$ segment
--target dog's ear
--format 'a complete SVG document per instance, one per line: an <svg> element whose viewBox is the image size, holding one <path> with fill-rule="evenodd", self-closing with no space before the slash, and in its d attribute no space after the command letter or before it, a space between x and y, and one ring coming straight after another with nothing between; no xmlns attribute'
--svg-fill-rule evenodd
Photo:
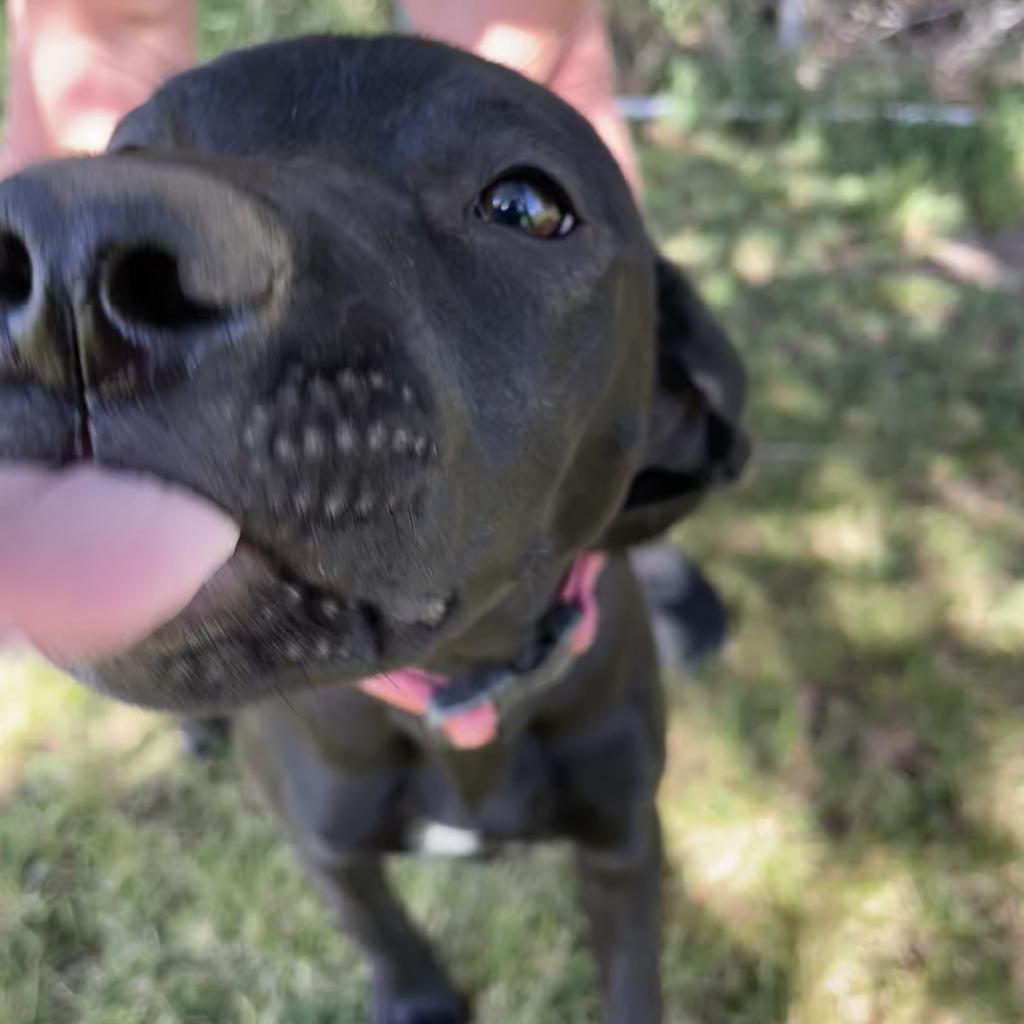
<svg viewBox="0 0 1024 1024"><path fill-rule="evenodd" d="M712 487L734 480L742 471L749 453L749 443L741 425L746 389L745 370L727 337L682 272L662 257L656 257L657 293L657 339L656 378L644 463L632 482L622 509L602 540L605 546L624 546L652 538L692 511Z"/></svg>

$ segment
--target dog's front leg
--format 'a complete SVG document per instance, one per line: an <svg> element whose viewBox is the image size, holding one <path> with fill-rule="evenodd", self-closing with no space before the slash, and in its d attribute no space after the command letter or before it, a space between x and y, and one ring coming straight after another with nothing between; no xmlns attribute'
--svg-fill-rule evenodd
<svg viewBox="0 0 1024 1024"><path fill-rule="evenodd" d="M360 947L370 966L373 990L373 1024L467 1024L469 1017L466 1001L453 990L426 940L411 921L387 880L379 857L367 854L309 856L299 852L312 877L339 918L342 928Z"/></svg>
<svg viewBox="0 0 1024 1024"><path fill-rule="evenodd" d="M662 1019L660 968L662 889L662 849L657 811L652 807L618 845L597 847L577 845L577 861L583 905L588 919L591 942L597 961L602 989L604 1024L659 1024Z"/></svg>

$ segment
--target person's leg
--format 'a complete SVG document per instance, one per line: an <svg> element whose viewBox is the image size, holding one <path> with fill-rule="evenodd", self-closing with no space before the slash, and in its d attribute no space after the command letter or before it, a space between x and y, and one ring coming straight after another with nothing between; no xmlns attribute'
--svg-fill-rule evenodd
<svg viewBox="0 0 1024 1024"><path fill-rule="evenodd" d="M194 5L187 0L8 0L7 9L10 56L7 132L0 158L0 173L36 160L104 147L114 124L125 112L144 100L163 78L190 65L194 59ZM414 28L509 65L547 85L580 110L592 122L619 161L633 188L639 190L639 176L628 132L614 105L613 84L614 68L599 0L483 0L469 5L460 0L405 0L404 7Z"/></svg>
<svg viewBox="0 0 1024 1024"><path fill-rule="evenodd" d="M618 161L635 192L640 193L640 178L636 156L626 125L616 109L614 97L614 63L600 0L478 0L472 4L459 0L401 0L411 29L467 49L495 62L502 63L549 87L588 118Z"/></svg>
<svg viewBox="0 0 1024 1024"><path fill-rule="evenodd" d="M166 77L194 63L194 5L188 0L7 0L9 60L6 136L0 154L0 177L28 163L75 153L102 150L119 118L146 99Z"/></svg>

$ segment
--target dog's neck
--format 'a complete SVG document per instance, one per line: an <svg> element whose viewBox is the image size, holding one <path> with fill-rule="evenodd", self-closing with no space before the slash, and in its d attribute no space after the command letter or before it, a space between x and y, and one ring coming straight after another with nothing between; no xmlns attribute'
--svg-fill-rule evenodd
<svg viewBox="0 0 1024 1024"><path fill-rule="evenodd" d="M512 661L480 666L464 676L451 678L413 667L370 677L359 684L363 692L404 712L422 719L426 727L454 748L464 750L483 748L498 739L503 716L514 706L562 679L571 664L591 647L597 632L600 614L596 593L597 584L606 563L606 556L599 552L585 552L576 558L561 589L558 600L538 622L528 644Z"/></svg>

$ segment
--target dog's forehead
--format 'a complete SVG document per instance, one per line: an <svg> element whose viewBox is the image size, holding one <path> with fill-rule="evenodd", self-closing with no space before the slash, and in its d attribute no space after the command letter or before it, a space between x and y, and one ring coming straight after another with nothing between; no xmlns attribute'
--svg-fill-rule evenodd
<svg viewBox="0 0 1024 1024"><path fill-rule="evenodd" d="M403 36L360 38L330 36L278 42L236 52L174 78L146 106L128 115L115 136L114 147L138 145L168 147L212 154L241 155L297 154L309 150L344 149L363 159L394 153L403 161L414 161L429 149L431 140L451 139L454 124L464 152L468 140L479 146L497 137L517 135L533 145L557 151L577 150L582 165L613 163L584 120L546 90L501 67L440 44Z"/></svg>
<svg viewBox="0 0 1024 1024"><path fill-rule="evenodd" d="M320 162L317 168L414 193L425 189L463 204L507 170L525 167L540 169L560 183L589 223L605 225L619 240L646 246L644 227L620 167L588 121L548 90L505 68L442 44L407 36L364 37L321 36L271 43L230 54L169 80L148 103L129 114L119 125L109 148L153 150L216 161L221 158L267 161L311 158ZM233 163L231 175L247 173Z"/></svg>

